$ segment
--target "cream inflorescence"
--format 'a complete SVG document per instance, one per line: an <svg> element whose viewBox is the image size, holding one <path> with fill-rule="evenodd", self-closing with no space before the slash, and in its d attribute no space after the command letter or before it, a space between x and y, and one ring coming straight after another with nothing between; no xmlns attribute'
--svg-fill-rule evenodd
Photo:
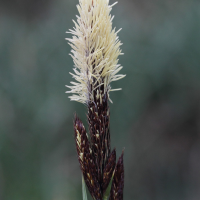
<svg viewBox="0 0 200 200"><path fill-rule="evenodd" d="M116 31L112 27L112 23L114 16L109 15L112 8L116 3L109 5L109 0L80 0L77 6L80 16L77 16L77 22L73 21L75 25L74 29L66 33L71 33L74 37L65 39L69 41L70 46L72 47L71 54L70 54L73 59L74 63L74 73L70 73L77 82L71 82L72 86L66 86L72 90L65 92L68 93L73 93L73 95L69 97L72 100L87 104L94 101L94 90L96 90L97 95L100 95L104 96L105 94L109 97L109 91L119 90L121 89L111 89L110 83L113 81L117 81L125 76L117 73L123 68L118 62L118 56L122 55L120 47L122 44L119 40L117 34L120 30ZM99 90L98 89L101 85L101 91L102 95Z"/></svg>

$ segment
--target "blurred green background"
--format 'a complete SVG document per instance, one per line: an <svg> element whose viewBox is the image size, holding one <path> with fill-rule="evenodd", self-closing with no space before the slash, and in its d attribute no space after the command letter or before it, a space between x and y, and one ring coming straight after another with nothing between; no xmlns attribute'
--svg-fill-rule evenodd
<svg viewBox="0 0 200 200"><path fill-rule="evenodd" d="M123 44L122 48L125 55L120 57L120 63L124 67L120 73L127 74L126 78L112 84L112 88L123 87L122 91L110 93L114 104L111 104L111 137L112 147L116 147L118 157L125 146L125 179L124 200L200 200L200 194L200 52L200 0L119 0L118 4L113 9L112 14L115 15L114 24L118 29L122 27L119 37ZM73 62L69 55L70 48L64 38L72 36L64 32L73 27L72 21L78 13L76 9L77 0L0 0L0 200L81 200L81 176L74 143L72 122L74 113L78 114L85 123L86 107L77 102L70 102L65 87L72 79L68 72L72 72Z"/></svg>

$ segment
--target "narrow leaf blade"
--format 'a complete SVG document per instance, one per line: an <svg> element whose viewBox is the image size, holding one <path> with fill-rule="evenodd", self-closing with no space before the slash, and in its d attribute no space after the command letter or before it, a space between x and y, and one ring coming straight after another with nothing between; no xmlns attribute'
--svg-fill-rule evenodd
<svg viewBox="0 0 200 200"><path fill-rule="evenodd" d="M83 175L82 176L82 190L83 200L89 200L87 198L86 187Z"/></svg>
<svg viewBox="0 0 200 200"><path fill-rule="evenodd" d="M109 196L112 184L113 179L113 175L111 179L111 180L107 188L105 194L104 192L103 200L107 200Z"/></svg>

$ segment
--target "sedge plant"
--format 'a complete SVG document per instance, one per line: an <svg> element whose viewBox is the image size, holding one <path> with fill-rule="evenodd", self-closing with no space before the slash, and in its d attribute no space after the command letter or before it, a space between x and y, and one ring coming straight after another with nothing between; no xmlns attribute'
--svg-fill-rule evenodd
<svg viewBox="0 0 200 200"><path fill-rule="evenodd" d="M77 7L79 14L77 17L77 21L73 21L75 25L74 29L67 32L73 34L72 38L66 38L72 48L71 53L74 63L74 73L70 73L76 81L71 83L71 86L67 86L70 90L65 93L73 93L69 98L74 101L82 103L87 106L87 119L89 128L89 135L81 120L75 114L74 125L75 140L78 159L83 177L83 199L87 199L85 184L87 187L89 192L94 200L123 200L124 176L123 152L116 163L116 149L111 150L110 137L110 116L109 101L112 102L109 96L110 91L121 90L119 89L112 89L110 85L112 81L116 81L126 76L117 73L123 68L118 62L118 56L122 54L120 47L122 44L119 40L117 34L120 30L116 31L112 26L113 17L110 13L114 4L109 6L109 0L79 0L79 4Z"/></svg>

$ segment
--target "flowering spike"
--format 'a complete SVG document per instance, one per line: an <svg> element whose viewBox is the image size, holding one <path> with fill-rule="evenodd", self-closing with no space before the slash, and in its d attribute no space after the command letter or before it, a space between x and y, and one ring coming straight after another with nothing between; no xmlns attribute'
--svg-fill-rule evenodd
<svg viewBox="0 0 200 200"><path fill-rule="evenodd" d="M122 68L118 63L118 56L122 54L120 48L122 44L118 39L117 34L121 29L118 30L112 29L112 23L113 17L109 14L115 4L109 6L109 0L79 0L79 4L77 7L80 16L77 17L77 22L73 21L75 25L74 30L69 30L70 34L75 35L71 38L66 38L72 48L71 54L70 54L73 59L75 66L74 74L72 74L73 77L77 82L71 86L66 86L71 89L71 90L66 93L73 93L73 95L69 97L72 100L80 102L88 105L89 102L93 102L94 100L93 92L99 87L103 87L102 94L103 97L106 93L109 99L109 93L111 90L110 82L118 80L124 77L126 75L117 74Z"/></svg>
<svg viewBox="0 0 200 200"><path fill-rule="evenodd" d="M76 147L81 170L88 189L94 200L103 200L103 199L109 190L114 169L115 167L115 173L112 190L119 198L117 199L113 197L113 193L111 193L111 200L122 200L123 193L122 189L123 181L123 157L121 156L116 166L116 153L115 149L110 153L110 117L109 100L112 102L109 97L109 92L119 90L121 89L111 89L110 83L113 81L117 81L125 76L117 73L123 68L118 63L118 56L122 54L120 47L122 44L119 40L117 35L120 30L116 31L112 27L112 21L114 17L109 14L115 4L109 6L109 0L79 0L79 4L77 7L79 14L77 17L77 22L73 21L75 26L69 33L73 34L72 38L66 38L72 48L70 55L73 59L75 66L72 73L70 73L76 81L71 83L71 86L65 86L71 89L65 93L73 93L70 99L87 105L88 112L87 117L89 127L90 139L88 136L81 120L76 115L75 117L74 126ZM121 177L120 184L116 181Z"/></svg>

